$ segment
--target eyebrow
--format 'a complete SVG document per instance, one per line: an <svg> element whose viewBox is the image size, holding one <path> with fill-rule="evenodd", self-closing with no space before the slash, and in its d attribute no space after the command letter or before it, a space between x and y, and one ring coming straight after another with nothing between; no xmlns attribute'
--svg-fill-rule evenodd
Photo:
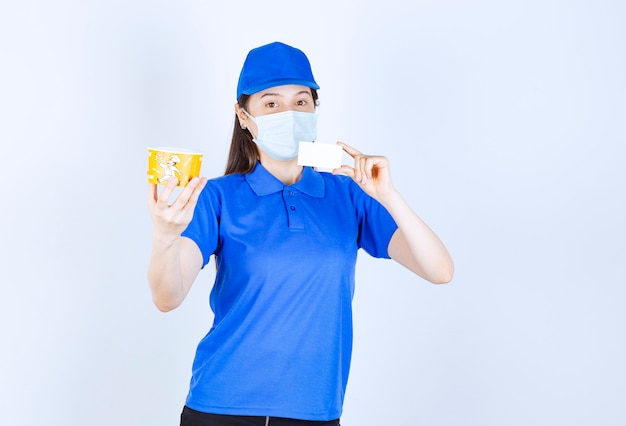
<svg viewBox="0 0 626 426"><path fill-rule="evenodd" d="M266 93L265 93L260 97L261 99L267 96L274 96L283 97L285 96L279 93L268 92ZM304 90L302 90L295 94L295 96L301 95L302 94L306 94L310 96L312 96L311 95L310 91Z"/></svg>

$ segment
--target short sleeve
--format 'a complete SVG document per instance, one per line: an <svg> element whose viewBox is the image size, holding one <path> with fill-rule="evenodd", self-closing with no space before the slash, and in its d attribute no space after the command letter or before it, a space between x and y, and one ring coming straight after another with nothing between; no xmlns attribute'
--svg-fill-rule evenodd
<svg viewBox="0 0 626 426"><path fill-rule="evenodd" d="M221 205L218 188L209 181L201 193L194 211L192 220L182 234L182 236L189 238L197 244L203 256L203 267L209 262L210 256L214 253L217 248L219 239L219 228Z"/></svg>
<svg viewBox="0 0 626 426"><path fill-rule="evenodd" d="M357 217L359 225L359 230L357 243L359 248L363 249L372 256L378 258L390 258L388 251L388 246L392 236L397 229L397 225L387 210L377 201L368 195L352 181L350 182L351 188L352 198L356 208Z"/></svg>

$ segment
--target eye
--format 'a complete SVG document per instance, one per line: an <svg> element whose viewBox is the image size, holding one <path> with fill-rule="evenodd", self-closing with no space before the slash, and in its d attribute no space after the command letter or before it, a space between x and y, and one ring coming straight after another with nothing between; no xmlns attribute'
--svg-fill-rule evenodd
<svg viewBox="0 0 626 426"><path fill-rule="evenodd" d="M279 105L276 102L272 101L269 102L264 105L269 108L275 108Z"/></svg>
<svg viewBox="0 0 626 426"><path fill-rule="evenodd" d="M298 100L296 103L297 106L306 106L308 102L305 100Z"/></svg>

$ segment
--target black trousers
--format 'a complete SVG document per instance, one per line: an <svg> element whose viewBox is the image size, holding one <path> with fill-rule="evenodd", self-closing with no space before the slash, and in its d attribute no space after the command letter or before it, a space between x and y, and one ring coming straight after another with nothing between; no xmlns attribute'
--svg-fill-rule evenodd
<svg viewBox="0 0 626 426"><path fill-rule="evenodd" d="M182 411L180 426L340 426L339 419L328 421L312 421L292 419L278 417L221 415L204 413L197 411L185 406Z"/></svg>

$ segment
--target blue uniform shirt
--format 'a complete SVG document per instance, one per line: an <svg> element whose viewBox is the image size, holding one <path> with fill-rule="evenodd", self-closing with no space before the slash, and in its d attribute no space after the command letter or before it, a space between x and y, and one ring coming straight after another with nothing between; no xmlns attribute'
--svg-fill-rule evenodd
<svg viewBox="0 0 626 426"><path fill-rule="evenodd" d="M327 420L340 418L348 376L352 346L352 302L357 251L361 247L372 256L388 258L387 246L397 227L390 215L377 201L367 195L348 177L316 172L310 168L304 168L301 180L287 187L258 163L254 171L247 175L233 174L210 180L201 194L192 221L183 234L198 244L206 265L211 255L215 254L217 273L209 301L214 314L214 325L198 345L186 404L192 409L217 414L274 416L311 420Z"/></svg>

